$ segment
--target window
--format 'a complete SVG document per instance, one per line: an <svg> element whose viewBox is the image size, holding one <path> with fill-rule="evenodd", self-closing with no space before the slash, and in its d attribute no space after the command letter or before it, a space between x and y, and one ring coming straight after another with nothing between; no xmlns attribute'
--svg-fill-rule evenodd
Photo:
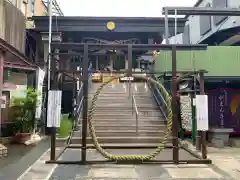
<svg viewBox="0 0 240 180"><path fill-rule="evenodd" d="M30 4L31 8L31 16L34 16L35 14L35 0L31 0L31 6Z"/></svg>

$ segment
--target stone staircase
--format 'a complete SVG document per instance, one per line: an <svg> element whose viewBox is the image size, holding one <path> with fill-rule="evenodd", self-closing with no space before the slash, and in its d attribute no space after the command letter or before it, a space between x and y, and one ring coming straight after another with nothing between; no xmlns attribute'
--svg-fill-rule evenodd
<svg viewBox="0 0 240 180"><path fill-rule="evenodd" d="M153 146L157 145L162 137L164 132L166 129L166 124L164 119L152 96L151 92L146 84L142 83L131 83L132 94L134 95L138 111L139 111L138 117L138 121L136 123L136 118L135 109L132 113L132 96L129 97L128 84L119 83L121 84L113 84L105 86L98 98L96 110L93 119L94 124L99 143L106 145L120 145L122 144L130 146L134 146L137 144ZM81 127L79 127L80 130L75 131L71 142L73 144L81 144ZM89 95L89 106L91 102L91 98L99 85L100 84L92 84ZM87 143L90 144L92 143L90 135L88 135ZM81 126L81 121L79 125Z"/></svg>

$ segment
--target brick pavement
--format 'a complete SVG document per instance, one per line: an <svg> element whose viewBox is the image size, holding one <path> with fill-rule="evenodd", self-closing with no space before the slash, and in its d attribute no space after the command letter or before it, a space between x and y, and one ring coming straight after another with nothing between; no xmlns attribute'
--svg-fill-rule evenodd
<svg viewBox="0 0 240 180"><path fill-rule="evenodd" d="M49 156L49 152L47 152L27 171L17 180L30 180L34 179L43 180L92 180L96 179L101 180L112 180L116 179L129 180L137 179L141 180L151 179L156 180L160 179L169 180L182 180L186 179L191 180L207 179L212 180L216 179L221 180L233 180L240 176L240 172L236 168L240 167L240 152L236 149L232 149L228 148L221 150L217 149L209 148L210 153L210 157L213 161L214 165L123 165L109 164L87 165L83 166L77 165L65 165L45 164L45 160L48 160ZM80 150L75 150L67 150L61 158L61 159L66 160L80 160ZM91 159L96 159L100 160L103 159L95 150L89 150L88 154ZM157 158L169 158L165 156L170 152L165 152ZM113 153L119 154L121 152L118 150L113 150ZM188 155L181 152L180 156L187 156L183 158L187 158Z"/></svg>

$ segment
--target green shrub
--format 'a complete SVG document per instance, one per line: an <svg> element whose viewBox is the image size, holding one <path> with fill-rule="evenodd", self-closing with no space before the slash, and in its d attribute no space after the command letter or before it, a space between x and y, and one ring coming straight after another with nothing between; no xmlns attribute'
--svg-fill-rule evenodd
<svg viewBox="0 0 240 180"><path fill-rule="evenodd" d="M60 128L58 129L58 133L59 137L65 137L69 136L70 132L72 128L72 121L70 119L69 120L67 116L63 115L61 119Z"/></svg>
<svg viewBox="0 0 240 180"><path fill-rule="evenodd" d="M24 92L26 92L26 96L24 97L13 97L12 100L11 115L11 119L13 119L14 125L14 129L15 133L28 133L32 131L34 127L35 123L35 109L36 109L38 93L34 90L36 89L29 88Z"/></svg>

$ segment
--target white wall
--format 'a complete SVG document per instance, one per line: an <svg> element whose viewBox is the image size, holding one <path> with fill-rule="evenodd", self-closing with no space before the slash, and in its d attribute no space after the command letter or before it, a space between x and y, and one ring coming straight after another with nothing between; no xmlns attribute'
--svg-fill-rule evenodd
<svg viewBox="0 0 240 180"><path fill-rule="evenodd" d="M183 34L181 33L177 35L170 38L169 39L169 43L172 44L182 44L183 42Z"/></svg>

